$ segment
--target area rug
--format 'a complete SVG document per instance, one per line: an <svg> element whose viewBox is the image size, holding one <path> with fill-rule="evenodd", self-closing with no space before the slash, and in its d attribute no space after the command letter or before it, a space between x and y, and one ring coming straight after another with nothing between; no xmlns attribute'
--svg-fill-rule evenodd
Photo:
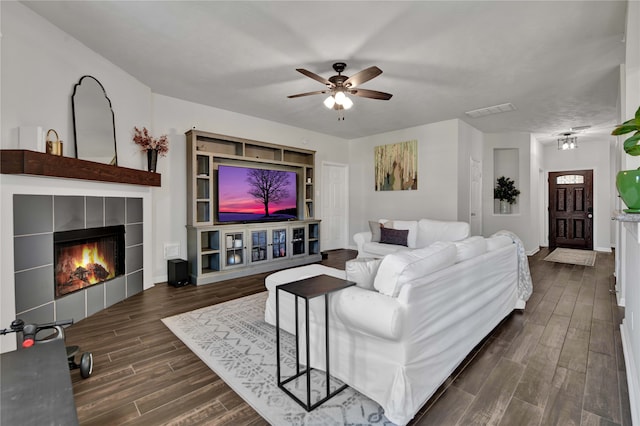
<svg viewBox="0 0 640 426"><path fill-rule="evenodd" d="M557 248L547 256L543 260L553 262L589 266L595 266L596 252L594 251L573 249L561 248Z"/></svg>
<svg viewBox="0 0 640 426"><path fill-rule="evenodd" d="M325 425L329 426L348 425L394 425L384 415L381 407L375 402L349 387L310 412L306 411L279 388L276 383L276 337L275 328L264 321L264 311L267 291L253 295L163 319L164 324L188 347L266 420L273 425ZM284 374L295 365L295 340L290 333L281 332L281 356ZM314 398L319 398L315 390L325 389L325 374L312 374ZM296 395L303 395L307 388L301 380L300 386L289 389ZM341 384L337 381L330 380L332 389Z"/></svg>

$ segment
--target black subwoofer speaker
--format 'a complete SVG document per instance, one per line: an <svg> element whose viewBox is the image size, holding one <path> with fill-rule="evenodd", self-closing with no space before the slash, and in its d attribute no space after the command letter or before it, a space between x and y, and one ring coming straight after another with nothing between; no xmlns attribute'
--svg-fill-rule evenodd
<svg viewBox="0 0 640 426"><path fill-rule="evenodd" d="M186 260L180 259L170 259L167 264L168 272L168 284L176 287L180 287L189 284L188 263Z"/></svg>

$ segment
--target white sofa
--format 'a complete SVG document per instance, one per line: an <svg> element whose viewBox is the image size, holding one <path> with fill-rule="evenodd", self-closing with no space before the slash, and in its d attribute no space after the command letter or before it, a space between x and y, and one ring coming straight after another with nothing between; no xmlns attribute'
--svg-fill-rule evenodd
<svg viewBox="0 0 640 426"><path fill-rule="evenodd" d="M409 421L477 344L517 307L522 309L531 292L531 284L527 260L523 250L518 250L513 238L503 235L489 238L473 237L460 242L437 242L425 248L388 255L381 259L347 261L347 272L317 264L276 272L267 277L265 283L269 292L265 310L265 320L275 326L275 289L277 285L317 275L324 274L355 281L359 284L329 295L330 332L330 362L332 375L380 404L389 420L401 425ZM311 366L323 370L325 365L324 344L324 297L310 300ZM280 291L280 327L292 333L295 327L293 295ZM303 314L299 319L301 359L305 360ZM528 283L523 283L519 277L528 277ZM300 299L299 308L302 313L303 305Z"/></svg>
<svg viewBox="0 0 640 426"><path fill-rule="evenodd" d="M369 257L380 258L391 253L426 247L438 241L457 241L462 240L470 236L470 228L468 222L442 221L427 219L423 219L412 221L406 221L382 219L376 222L369 221L370 231L356 233L353 238L357 246L358 257ZM380 242L380 225L395 230L408 230L406 245Z"/></svg>

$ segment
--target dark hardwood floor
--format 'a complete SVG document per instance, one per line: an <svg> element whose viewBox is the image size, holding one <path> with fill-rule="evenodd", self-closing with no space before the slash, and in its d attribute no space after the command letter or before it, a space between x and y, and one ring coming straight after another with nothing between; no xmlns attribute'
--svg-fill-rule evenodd
<svg viewBox="0 0 640 426"><path fill-rule="evenodd" d="M595 267L574 266L543 261L549 250L543 249L529 259L535 289L524 311L513 313L480 344L412 421L412 425L631 425L627 388L619 329L623 311L616 306L615 298L610 292L614 285L614 254L598 253ZM77 323L67 329L67 344L80 345L81 349L94 353L94 374L83 381L77 369L71 372L79 420L82 425L148 425L169 424L262 425L267 423L171 333L159 319L262 291L265 273L218 284L175 288L160 284ZM346 260L356 256L353 250L330 251L323 264L343 268Z"/></svg>

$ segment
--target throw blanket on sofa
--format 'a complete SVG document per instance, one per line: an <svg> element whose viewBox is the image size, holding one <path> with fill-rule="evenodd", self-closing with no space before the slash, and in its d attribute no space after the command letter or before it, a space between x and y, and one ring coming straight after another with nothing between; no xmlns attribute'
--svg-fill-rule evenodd
<svg viewBox="0 0 640 426"><path fill-rule="evenodd" d="M516 244L518 260L518 298L525 302L528 300L532 293L533 286L528 263L528 259L522 242L516 234L506 230L501 230L492 235L497 236L503 235L509 237Z"/></svg>

